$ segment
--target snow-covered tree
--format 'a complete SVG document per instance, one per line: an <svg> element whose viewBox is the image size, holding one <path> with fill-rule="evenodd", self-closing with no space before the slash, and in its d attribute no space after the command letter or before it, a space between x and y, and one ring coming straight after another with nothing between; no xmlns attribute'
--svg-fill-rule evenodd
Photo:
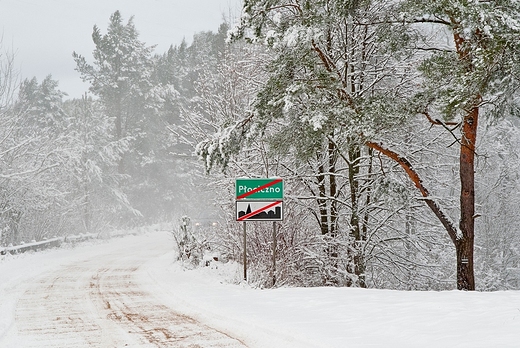
<svg viewBox="0 0 520 348"><path fill-rule="evenodd" d="M423 196L426 203L438 218L448 233L456 249L457 261L457 289L475 290L474 263L475 218L481 214L475 210L475 160L479 154L477 133L480 115L508 111L516 113L517 107L515 95L518 89L517 71L520 62L518 36L520 32L520 4L516 1L471 1L447 0L438 2L402 1L396 8L396 23L409 23L410 33L431 32L436 34L434 41L425 38L414 41L416 50L433 52L422 61L420 68L424 78L422 91L415 95L416 112L421 113L434 125L446 127L453 134L460 150L458 167L460 188L459 220L458 227L446 214L423 184L421 178L410 163L396 152L385 148L374 142L368 142L369 146L384 153L401 165ZM458 136L454 133L458 129Z"/></svg>
<svg viewBox="0 0 520 348"><path fill-rule="evenodd" d="M484 121L480 130L481 136L477 168L476 187L479 193L475 200L478 211L482 214L475 222L476 227L475 236L475 274L478 281L476 287L481 290L496 290L519 289L520 285L520 160L520 125L517 118L509 117L501 119Z"/></svg>
<svg viewBox="0 0 520 348"><path fill-rule="evenodd" d="M474 166L479 112L485 111L484 106L499 105L498 110L516 110L513 102L517 84L515 71L518 64L518 5L515 1L487 2L446 1L436 2L320 1L314 2L282 1L259 1L244 2L244 14L238 34L256 41L260 40L285 53L281 58L289 62L278 75L292 82L295 75L300 85L283 83L284 79L277 78L271 89L287 91L301 98L302 85L310 89L312 97L305 99L305 110L313 110L313 103L325 105L319 110L329 110L340 116L332 118L325 114L321 117L316 113L305 117L325 129L327 119L338 125L347 125L352 137L359 137L365 145L386 155L401 165L423 196L425 201L443 225L456 248L457 260L457 285L459 289L474 289L473 266L474 222L475 217ZM460 201L460 224L456 226L426 188L419 174L408 160L395 151L380 145L386 130L395 129L407 117L422 113L431 124L448 127L459 126L462 136L456 139L460 146L459 167L461 188ZM281 116L294 101L286 91L279 99L270 98L259 108L270 112L259 112L259 117L272 117L277 106ZM360 46L348 40L355 25L378 44L371 45L365 39ZM344 51L341 55L331 55L335 37ZM350 51L360 52L359 58L352 60L357 64L347 64ZM410 74L422 60L417 69L424 74L422 79ZM338 35L332 35L335 28L343 28ZM403 100L409 103L409 108L401 108ZM373 16L367 14L367 9L376 9ZM384 74L391 70L393 77ZM396 66L396 61L406 62ZM437 116L441 111L446 117ZM311 73L313 78L304 78ZM421 93L412 93L414 88ZM342 138L349 138L347 132Z"/></svg>
<svg viewBox="0 0 520 348"><path fill-rule="evenodd" d="M35 78L25 80L20 84L18 99L16 102L16 112L24 114L25 121L29 127L41 128L54 133L62 133L63 129L65 116L62 107L62 99L66 94L58 89L58 81L52 79L52 76L48 75L40 84Z"/></svg>
<svg viewBox="0 0 520 348"><path fill-rule="evenodd" d="M92 37L95 47L93 52L94 64L92 65L87 62L86 58L74 52L73 56L83 80L90 83L90 91L101 100L106 114L114 120L114 137L117 141L129 136L135 143L146 142L145 138L152 135L147 134L147 126L153 123L145 118L148 116L146 109L151 106L148 99L152 88L150 79L153 71L152 51L154 47L149 47L139 40L139 35L133 23L133 17L124 25L120 12L116 11L111 15L107 33L103 35L98 26L94 26ZM123 157L120 162L119 169L121 174L128 173L128 164ZM146 156L149 149L134 149ZM144 148L147 144L141 144Z"/></svg>
<svg viewBox="0 0 520 348"><path fill-rule="evenodd" d="M290 1L246 1L241 23L231 38L242 38L268 47L272 60L270 64L269 79L259 92L255 104L255 110L242 121L245 126L238 129L229 127L223 132L230 140L263 137L269 144L271 152L297 159L291 169L301 177L301 185L307 189L305 196L314 200L315 206L312 211L321 234L329 246L325 248L332 268L336 268L338 278L346 278L345 284L365 286L364 255L370 220L374 205L371 187L376 177L373 162L373 152L362 147L363 138L397 126L404 120L403 114L398 112L401 101L409 90L405 83L411 76L400 61L404 58L394 54L397 45L395 41L385 40L387 34L380 24L390 6L385 2L356 2L352 4L341 1L294 2ZM237 142L229 141L235 147L213 146L228 155L238 152Z"/></svg>
<svg viewBox="0 0 520 348"><path fill-rule="evenodd" d="M57 82L48 77L40 85L35 79L24 81L20 86L17 97L12 99L1 116L2 120L0 150L0 186L2 206L1 213L3 222L9 227L10 233L9 242L18 242L23 239L39 239L51 233L60 234L63 220L61 218L65 201L60 188L59 175L60 167L63 163L64 139L63 133L64 115L60 106L63 93L57 89Z"/></svg>
<svg viewBox="0 0 520 348"><path fill-rule="evenodd" d="M68 215L79 224L84 231L90 233L100 231L103 226L117 224L113 217L122 211L133 210L126 195L122 190L120 183L126 177L117 172L118 164L122 154L128 150L128 141L124 139L117 141L112 137L114 124L102 111L99 103L84 95L84 98L68 101L62 106L67 115L67 122L66 137L68 146L64 168L63 182L67 184L68 189L66 197L69 202Z"/></svg>
<svg viewBox="0 0 520 348"><path fill-rule="evenodd" d="M92 36L95 46L93 53L94 61L91 65L84 56L74 53L77 69L81 74L82 79L90 83L90 90L99 100L107 117L114 121L113 134L114 141L126 140L128 144L128 151L124 153L119 162L119 174L129 175L124 187L132 205L147 216L161 213L161 207L155 195L168 190L162 185L166 176L158 174L171 162L164 162L167 151L167 121L161 119L161 110L165 97L164 89L154 84L156 61L152 54L154 46L148 46L140 40L132 18L125 24L120 13L117 11L111 15L106 35L95 25Z"/></svg>

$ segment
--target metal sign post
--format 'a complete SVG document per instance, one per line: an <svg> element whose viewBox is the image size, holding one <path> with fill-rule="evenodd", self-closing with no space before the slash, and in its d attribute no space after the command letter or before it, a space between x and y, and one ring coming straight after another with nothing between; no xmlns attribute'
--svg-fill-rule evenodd
<svg viewBox="0 0 520 348"><path fill-rule="evenodd" d="M244 280L247 281L247 260L246 241L246 223L244 220L243 225L243 264L244 276Z"/></svg>
<svg viewBox="0 0 520 348"><path fill-rule="evenodd" d="M273 221L273 246L272 265L272 280L273 284L272 285L274 286L276 282L276 251L277 245L276 226L276 221Z"/></svg>
<svg viewBox="0 0 520 348"><path fill-rule="evenodd" d="M240 178L236 180L235 190L236 188L236 221L243 221L243 257L244 279L247 282L247 253L246 240L247 236L246 221L273 221L273 244L272 267L272 275L273 287L276 282L276 250L277 246L276 225L276 221L283 221L283 180L280 178Z"/></svg>

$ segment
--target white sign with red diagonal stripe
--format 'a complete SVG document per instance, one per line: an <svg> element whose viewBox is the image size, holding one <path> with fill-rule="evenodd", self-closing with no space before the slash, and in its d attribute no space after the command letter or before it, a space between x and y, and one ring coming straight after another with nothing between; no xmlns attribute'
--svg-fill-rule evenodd
<svg viewBox="0 0 520 348"><path fill-rule="evenodd" d="M236 202L236 221L283 221L283 201L279 200L275 201L247 201L241 200Z"/></svg>

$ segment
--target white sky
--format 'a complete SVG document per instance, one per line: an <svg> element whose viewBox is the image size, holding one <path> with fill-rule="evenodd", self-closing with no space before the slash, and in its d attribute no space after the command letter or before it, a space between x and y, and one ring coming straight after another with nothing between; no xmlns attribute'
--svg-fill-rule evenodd
<svg viewBox="0 0 520 348"><path fill-rule="evenodd" d="M88 89L88 85L82 83L78 73L74 70L75 63L72 57L73 50L91 60L91 54L94 48L91 37L93 25L97 25L105 34L110 15L119 9L125 22L134 15L134 24L140 34L140 40L150 46L157 45L156 52L161 53L165 52L171 44L178 45L184 37L190 43L194 33L211 30L216 31L223 20L223 15L239 15L241 0L0 0L0 35L3 39L1 50L15 52L15 65L19 70L23 78L37 77L39 81L51 74L54 79L59 81L59 88L73 97L79 97Z"/></svg>

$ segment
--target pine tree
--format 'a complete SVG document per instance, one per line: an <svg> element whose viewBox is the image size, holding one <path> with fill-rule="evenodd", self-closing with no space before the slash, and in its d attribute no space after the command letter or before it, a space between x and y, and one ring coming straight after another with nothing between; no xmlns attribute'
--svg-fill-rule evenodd
<svg viewBox="0 0 520 348"><path fill-rule="evenodd" d="M433 42L428 40L415 40L416 47L433 53L422 61L420 68L425 79L423 91L415 96L417 107L416 112L423 114L431 124L448 128L451 133L460 128L460 135L454 137L460 148L458 165L460 188L460 217L458 227L454 224L430 195L418 174L407 160L396 153L371 142L367 144L384 153L401 165L424 197L426 203L438 218L448 233L456 249L457 263L457 289L475 290L474 269L474 253L475 219L478 215L475 209L475 164L477 153L477 131L480 118L485 110L488 114L518 109L512 96L517 90L519 85L516 73L520 62L520 49L517 38L520 32L520 4L515 1L473 1L448 0L437 2L402 1L396 8L396 13L400 13L399 22L409 24L410 32L416 32L418 24L428 23L435 30L440 26L452 43L446 47L440 38ZM432 115L441 114L443 119L432 117Z"/></svg>
<svg viewBox="0 0 520 348"><path fill-rule="evenodd" d="M149 99L152 87L151 80L153 69L152 51L154 47L147 47L144 42L139 41L139 35L133 23L133 17L124 25L120 12L117 11L111 15L107 32L104 36L98 27L94 26L92 37L95 47L93 52L94 64L89 64L84 57L74 52L73 56L83 80L90 83L90 91L100 98L107 116L115 119L114 140L120 140L128 136L136 147L134 152L139 152L144 155L149 153L150 149L149 142L151 136L149 126L155 122L146 118L150 115L148 109L154 105ZM126 159L128 153L120 160L119 169L120 174L127 174L131 172L129 166L134 163Z"/></svg>
<svg viewBox="0 0 520 348"><path fill-rule="evenodd" d="M350 274L346 285L365 286L365 253L374 197L371 188L376 177L372 160L374 152L363 147L363 139L396 127L404 121L403 114L398 111L409 88L403 83L410 77L399 56L392 54L397 50L395 41L385 40L385 31L379 26L389 8L387 2L379 1L369 2L321 1L310 2L270 1L259 0L244 2L244 17L234 36L269 46L274 59L270 66L270 79L258 95L254 116L251 120L258 134L269 139L272 148L282 154L295 156L301 163L307 163L314 179L303 181L316 201L315 215L321 234L328 242L327 253L333 269L337 269L337 275ZM342 218L349 230L346 238L340 225ZM347 166L347 175L342 174L342 166Z"/></svg>
<svg viewBox="0 0 520 348"><path fill-rule="evenodd" d="M270 44L284 63L276 65L271 82L263 92L267 97L257 108L261 122L283 117L296 105L303 105L292 120L306 121L325 134L326 139L339 142L328 123L349 128L339 137L352 147L352 139L359 139L359 144L384 154L399 164L422 194L424 201L443 225L456 248L457 262L457 288L469 290L475 289L473 270L474 221L476 216L474 179L478 120L482 111L498 105L495 110L516 110L512 96L517 89L516 73L518 64L519 5L514 1L500 1L500 7L493 1L468 1L449 0L437 2L405 1L396 2L362 1L327 1L305 2L251 0L244 3L244 14L237 35ZM420 174L408 160L397 152L381 145L381 139L393 139L389 132L414 119L416 114L422 114L431 124L444 127L455 136L460 147L459 166L461 190L460 199L460 222L457 228L438 201L434 199L424 184ZM303 150L313 148L319 138L299 135L298 147ZM445 32L453 43L447 45L439 33ZM358 27L361 40L351 40ZM461 129L461 137L454 135L457 127ZM421 72L424 76L420 79L415 72ZM327 153L324 146L320 153Z"/></svg>
<svg viewBox="0 0 520 348"><path fill-rule="evenodd" d="M113 216L123 211L133 210L120 186L125 177L117 172L118 163L123 153L127 152L129 143L125 139L117 141L112 138L114 124L102 112L99 103L84 95L84 98L67 101L63 107L66 112L68 125L66 133L68 146L67 159L64 169L63 183L70 187L67 197L69 204L69 214L72 220L86 232L91 233L97 232L108 224L114 224Z"/></svg>
<svg viewBox="0 0 520 348"><path fill-rule="evenodd" d="M94 26L92 37L95 47L93 52L94 62L90 65L84 57L74 52L73 56L83 80L90 83L89 91L98 97L105 115L114 122L113 133L113 141L117 142L124 141L128 143L127 151L121 155L118 166L118 173L129 177L125 183L125 191L132 205L146 214L161 213L160 204L154 197L157 192L166 191L161 185L165 179L161 176L162 163L164 159L164 146L167 142L167 131L160 113L164 100L160 87L154 86L154 77L157 58L152 55L154 46L147 46L140 39L131 17L125 25L119 10L111 15L106 35L101 33L98 27Z"/></svg>

